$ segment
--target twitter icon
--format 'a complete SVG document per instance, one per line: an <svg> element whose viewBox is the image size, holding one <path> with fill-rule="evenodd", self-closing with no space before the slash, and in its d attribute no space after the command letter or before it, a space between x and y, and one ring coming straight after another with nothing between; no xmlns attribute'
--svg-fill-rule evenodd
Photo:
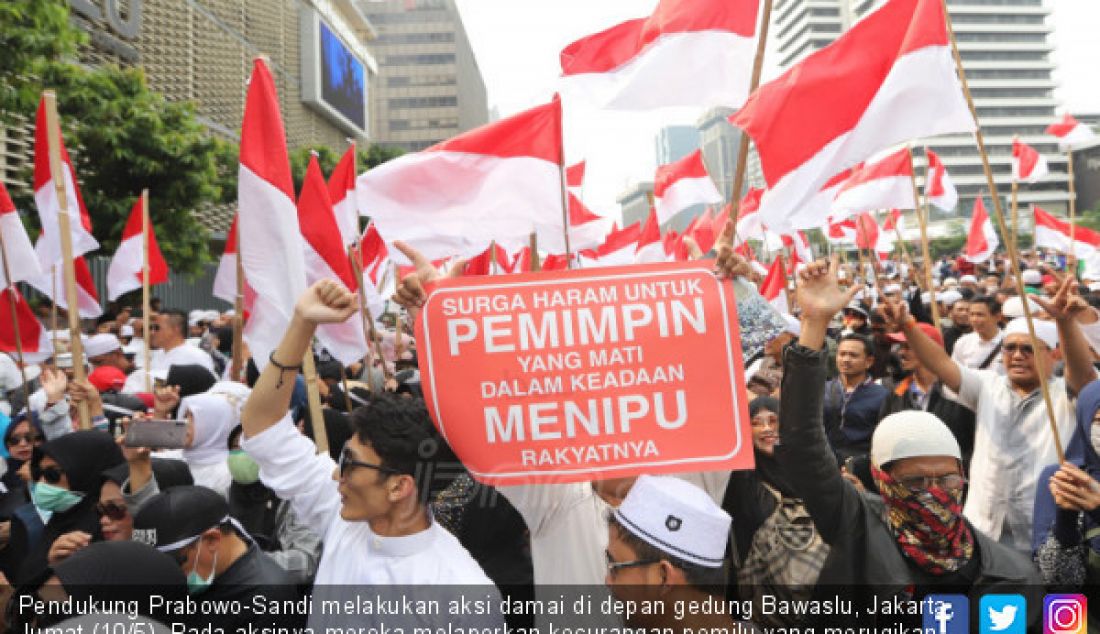
<svg viewBox="0 0 1100 634"><path fill-rule="evenodd" d="M1026 634L1027 609L1026 600L1021 594L990 594L982 597L980 601L980 634L987 634L992 633L999 634Z"/></svg>

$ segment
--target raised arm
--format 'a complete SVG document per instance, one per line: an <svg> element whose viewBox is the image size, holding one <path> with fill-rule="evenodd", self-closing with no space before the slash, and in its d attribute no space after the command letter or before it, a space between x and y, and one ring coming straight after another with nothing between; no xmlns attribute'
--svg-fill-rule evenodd
<svg viewBox="0 0 1100 634"><path fill-rule="evenodd" d="M916 321L909 316L908 312L903 304L886 304L884 308L884 314L890 324L901 329L904 333L908 344L921 363L935 374L946 387L955 392L960 390L962 375L957 363L946 353L945 349L927 336L920 328L916 327Z"/></svg>
<svg viewBox="0 0 1100 634"><path fill-rule="evenodd" d="M1082 332L1078 323L1080 316L1091 308L1076 292L1077 281L1071 276L1067 276L1054 297L1048 300L1038 297L1033 298L1049 314L1054 318L1057 325L1061 350L1064 356L1066 385L1073 394L1077 394L1089 383L1097 378L1097 373L1093 364L1090 347Z"/></svg>

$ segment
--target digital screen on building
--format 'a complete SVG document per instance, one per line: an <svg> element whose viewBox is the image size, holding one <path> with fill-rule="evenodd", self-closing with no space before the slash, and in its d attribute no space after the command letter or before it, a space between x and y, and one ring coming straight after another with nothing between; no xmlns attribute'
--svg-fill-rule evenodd
<svg viewBox="0 0 1100 634"><path fill-rule="evenodd" d="M363 64L323 22L318 19L320 53L321 97L331 107L360 129L366 129L366 72Z"/></svg>

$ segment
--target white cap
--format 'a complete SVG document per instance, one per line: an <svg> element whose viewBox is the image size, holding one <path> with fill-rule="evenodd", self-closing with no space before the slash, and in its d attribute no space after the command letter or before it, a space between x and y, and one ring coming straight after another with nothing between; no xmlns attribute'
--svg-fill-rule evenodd
<svg viewBox="0 0 1100 634"><path fill-rule="evenodd" d="M1027 285L1038 285L1042 283L1042 275L1039 270L1031 269L1025 269L1021 275L1023 283Z"/></svg>
<svg viewBox="0 0 1100 634"><path fill-rule="evenodd" d="M947 426L936 416L928 412L917 410L906 410L889 415L881 420L874 431L871 444L871 461L878 468L891 462L906 458L932 456L947 456L962 460L958 442Z"/></svg>
<svg viewBox="0 0 1100 634"><path fill-rule="evenodd" d="M1096 292L1100 291L1100 282L1093 282L1088 285L1088 290L1091 292Z"/></svg>
<svg viewBox="0 0 1100 634"><path fill-rule="evenodd" d="M125 324L120 327L120 337L133 337L135 333L133 328L130 324Z"/></svg>
<svg viewBox="0 0 1100 634"><path fill-rule="evenodd" d="M1058 338L1057 327L1054 322L1044 320L1032 319L1037 338L1045 344L1050 350L1054 350L1058 345L1059 340ZM1019 317L1009 322L1004 331L1005 338L1014 334L1023 334L1029 336L1029 332L1027 327L1026 318Z"/></svg>
<svg viewBox="0 0 1100 634"><path fill-rule="evenodd" d="M710 498L701 488L676 477L641 475L636 481L622 503L614 512L614 517L625 530L659 550L675 558L708 568L722 567L731 524L731 517Z"/></svg>
<svg viewBox="0 0 1100 634"><path fill-rule="evenodd" d="M886 285L883 289L883 294L892 294L901 293L902 291L901 285L895 283Z"/></svg>
<svg viewBox="0 0 1100 634"><path fill-rule="evenodd" d="M787 332L797 337L801 335L801 324L800 320L789 314L783 314L782 316L787 323L787 326L784 332Z"/></svg>
<svg viewBox="0 0 1100 634"><path fill-rule="evenodd" d="M1006 317L1012 319L1023 317L1024 313L1023 302L1019 296L1012 296L1007 299L1002 306L1002 314ZM1028 303L1032 315L1042 311L1043 309L1033 300L1029 297Z"/></svg>
<svg viewBox="0 0 1100 634"><path fill-rule="evenodd" d="M972 283L976 284L978 280L973 274L967 274L960 277L959 280L960 283Z"/></svg>
<svg viewBox="0 0 1100 634"><path fill-rule="evenodd" d="M943 286L947 287L950 286L957 286L959 281L952 277L947 277L943 282Z"/></svg>
<svg viewBox="0 0 1100 634"><path fill-rule="evenodd" d="M111 334L104 333L91 336L84 344L84 349L85 355L89 358L93 358L121 349L121 345L117 337Z"/></svg>
<svg viewBox="0 0 1100 634"><path fill-rule="evenodd" d="M937 295L937 300L943 303L947 307L949 308L962 298L962 294L955 290L949 290Z"/></svg>
<svg viewBox="0 0 1100 634"><path fill-rule="evenodd" d="M220 313L215 310L208 310L203 312L203 320L207 322L212 322L216 320L220 317Z"/></svg>
<svg viewBox="0 0 1100 634"><path fill-rule="evenodd" d="M931 303L931 292L922 292L921 295L921 300L922 304L927 305ZM942 296L937 296L937 301L942 300Z"/></svg>

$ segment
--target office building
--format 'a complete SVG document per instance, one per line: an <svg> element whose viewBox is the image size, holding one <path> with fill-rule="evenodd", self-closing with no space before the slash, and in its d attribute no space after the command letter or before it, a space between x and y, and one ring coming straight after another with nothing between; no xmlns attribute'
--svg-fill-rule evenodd
<svg viewBox="0 0 1100 634"><path fill-rule="evenodd" d="M460 133L485 124L490 120L486 88L456 6L454 0L358 0L358 5L377 29L379 35L371 44L371 49L379 61L379 73L371 100L374 126L373 142L412 151L421 150Z"/></svg>
<svg viewBox="0 0 1100 634"><path fill-rule="evenodd" d="M620 205L622 216L622 228L637 222L645 223L650 213L654 182L646 181L632 186L617 197L616 202Z"/></svg>

